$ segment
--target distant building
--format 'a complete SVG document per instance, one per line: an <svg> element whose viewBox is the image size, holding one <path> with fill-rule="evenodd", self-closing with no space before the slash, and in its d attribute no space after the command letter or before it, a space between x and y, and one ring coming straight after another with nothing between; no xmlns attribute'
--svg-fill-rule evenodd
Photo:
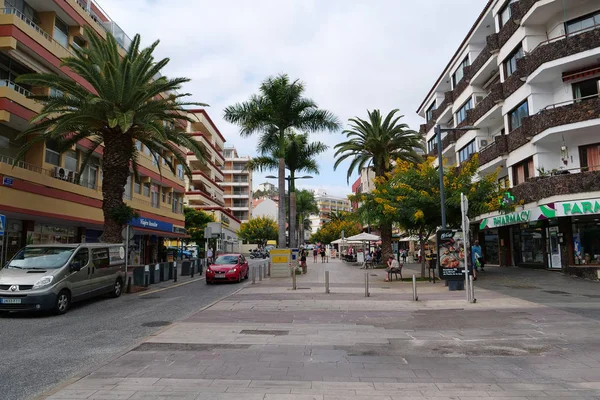
<svg viewBox="0 0 600 400"><path fill-rule="evenodd" d="M266 198L259 199L254 199L252 206L252 218L263 217L268 217L272 219L276 222L278 221L278 203L272 199Z"/></svg>
<svg viewBox="0 0 600 400"><path fill-rule="evenodd" d="M224 196L225 207L231 210L234 217L246 223L251 217L252 203L252 172L247 169L247 165L250 160L248 156L243 157L238 155L237 150L233 147L225 147L224 152L225 164L223 168L224 181L221 184L224 190Z"/></svg>
<svg viewBox="0 0 600 400"><path fill-rule="evenodd" d="M258 190L264 192L270 192L277 191L277 186L274 185L268 182L266 182L258 185Z"/></svg>
<svg viewBox="0 0 600 400"><path fill-rule="evenodd" d="M375 188L374 183L375 174L373 170L367 168L363 168L359 176L352 186L352 194L369 193ZM355 210L360 206L360 202L353 202L352 205L352 209Z"/></svg>
<svg viewBox="0 0 600 400"><path fill-rule="evenodd" d="M316 233L319 228L326 222L330 220L331 213L350 212L352 211L352 207L348 198L339 197L328 195L326 191L322 190L318 190L314 192L317 205L319 209L319 214L311 215L309 218L311 222L311 229L312 233Z"/></svg>

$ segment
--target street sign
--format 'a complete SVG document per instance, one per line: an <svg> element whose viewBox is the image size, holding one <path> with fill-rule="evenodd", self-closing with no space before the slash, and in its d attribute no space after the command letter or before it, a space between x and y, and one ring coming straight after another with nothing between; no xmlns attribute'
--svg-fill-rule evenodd
<svg viewBox="0 0 600 400"><path fill-rule="evenodd" d="M0 214L0 236L4 235L5 228L6 224L6 218L5 216Z"/></svg>
<svg viewBox="0 0 600 400"><path fill-rule="evenodd" d="M14 182L14 178L5 176L3 178L2 184L5 186L13 186Z"/></svg>

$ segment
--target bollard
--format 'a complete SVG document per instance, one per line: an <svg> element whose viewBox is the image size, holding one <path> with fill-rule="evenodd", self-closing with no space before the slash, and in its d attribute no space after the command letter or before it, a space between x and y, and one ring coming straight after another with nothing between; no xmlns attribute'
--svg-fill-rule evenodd
<svg viewBox="0 0 600 400"><path fill-rule="evenodd" d="M258 268L259 281L262 281L263 278L262 265L259 265Z"/></svg>
<svg viewBox="0 0 600 400"><path fill-rule="evenodd" d="M413 301L418 301L417 289L416 282L416 276L414 275L412 275L413 291Z"/></svg>
<svg viewBox="0 0 600 400"><path fill-rule="evenodd" d="M193 279L194 275L194 264L195 263L191 262L190 267L190 278Z"/></svg>
<svg viewBox="0 0 600 400"><path fill-rule="evenodd" d="M292 280L293 290L295 290L297 289L296 274L295 268L293 269L292 270Z"/></svg>
<svg viewBox="0 0 600 400"><path fill-rule="evenodd" d="M126 293L131 293L132 279L131 275L130 277L129 275L127 282Z"/></svg>
<svg viewBox="0 0 600 400"><path fill-rule="evenodd" d="M468 277L470 278L470 284L470 295L471 303L475 303L476 301L476 299L474 295L474 281L473 276Z"/></svg>
<svg viewBox="0 0 600 400"><path fill-rule="evenodd" d="M328 294L330 293L329 284L329 271L325 271L325 293Z"/></svg>
<svg viewBox="0 0 600 400"><path fill-rule="evenodd" d="M263 278L266 279L267 277L267 264L264 264L263 267Z"/></svg>
<svg viewBox="0 0 600 400"><path fill-rule="evenodd" d="M365 272L365 297L369 297L370 296L369 289L369 273L367 272Z"/></svg>
<svg viewBox="0 0 600 400"><path fill-rule="evenodd" d="M252 284L255 284L256 282L256 267L253 266L252 269Z"/></svg>
<svg viewBox="0 0 600 400"><path fill-rule="evenodd" d="M177 282L178 277L177 270L177 262L174 262L173 267L174 268L173 273L174 274L173 277L174 277L173 280L175 282Z"/></svg>
<svg viewBox="0 0 600 400"><path fill-rule="evenodd" d="M144 287L148 288L149 284L150 277L148 273L145 273L144 278Z"/></svg>

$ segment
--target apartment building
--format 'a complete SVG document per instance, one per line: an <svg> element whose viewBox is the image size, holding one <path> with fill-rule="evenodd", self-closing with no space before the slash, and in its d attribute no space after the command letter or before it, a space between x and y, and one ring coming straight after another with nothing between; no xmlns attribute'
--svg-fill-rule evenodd
<svg viewBox="0 0 600 400"><path fill-rule="evenodd" d="M481 174L490 174L498 171L498 183L512 194L509 200L519 204L514 213L482 215L475 218L472 229L483 245L487 263L557 269L586 264L600 264L600 163L600 3L596 0L490 0L462 43L419 107L418 112L427 122L420 127L430 156L440 151L450 164L457 166L478 152ZM454 131L442 135L442 149L437 148L434 127L437 123L443 128L474 126L478 130Z"/></svg>
<svg viewBox="0 0 600 400"><path fill-rule="evenodd" d="M226 147L224 150L225 164L223 172L225 181L221 184L224 189L224 196L225 206L230 209L235 217L243 222L248 222L252 214L252 171L247 170L247 165L250 160L250 156L239 156L235 147Z"/></svg>
<svg viewBox="0 0 600 400"><path fill-rule="evenodd" d="M98 148L87 168L80 170L84 150L91 148L92 142L83 140L67 152L60 154L54 142L41 143L29 151L25 158L13 168L14 158L25 142L14 138L29 126L29 120L41 111L41 105L26 96L49 94L48 88L15 84L16 77L26 73L53 73L68 77L90 89L89 84L69 70L61 66L61 58L72 55L72 48L87 46L82 27L89 26L104 38L109 31L114 34L120 46L119 51L124 55L130 39L107 15L96 2L89 0L67 0L55 1L33 0L0 0L0 213L5 221L0 237L0 265L27 244L73 243L98 241L102 233L103 220L101 187L103 178L101 171L103 147ZM129 222L135 231L130 259L132 263L147 263L157 259L161 242L158 238L177 238L185 235L183 209L184 181L183 166L179 165L174 175L165 167L160 175L157 164L149 157L149 150L137 143L141 155L139 161L139 181L130 176L124 195L125 202L137 211L140 217Z"/></svg>
<svg viewBox="0 0 600 400"><path fill-rule="evenodd" d="M216 222L220 223L221 228L212 232L215 237L219 236L218 245L218 251L237 251L238 245L237 232L240 228L241 220L235 216L233 211L226 205L224 184L228 183L224 171L226 165L225 154L225 139L206 111L201 109L188 110L190 117L195 121L187 123L187 132L201 144L205 154L205 159L199 160L194 153L187 151L187 161L192 171L192 179L186 178L185 203L190 207L199 209L212 214ZM233 186L243 188L242 184L238 185L234 181Z"/></svg>
<svg viewBox="0 0 600 400"><path fill-rule="evenodd" d="M348 212L352 212L352 206L348 198L337 197L330 195L325 190L315 190L315 199L320 213L312 215L309 218L311 222L311 232L316 233L319 228L326 222L329 221L332 213Z"/></svg>

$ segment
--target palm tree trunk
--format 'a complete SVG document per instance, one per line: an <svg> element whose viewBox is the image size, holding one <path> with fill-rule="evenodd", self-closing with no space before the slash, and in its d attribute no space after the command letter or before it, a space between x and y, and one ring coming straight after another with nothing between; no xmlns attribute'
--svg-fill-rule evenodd
<svg viewBox="0 0 600 400"><path fill-rule="evenodd" d="M387 261L388 257L393 256L392 245L392 222L388 221L383 221L380 226L382 247L382 261Z"/></svg>
<svg viewBox="0 0 600 400"><path fill-rule="evenodd" d="M285 191L285 161L283 157L279 158L278 173L278 186L279 184L278 193L278 248L286 248L286 214Z"/></svg>
<svg viewBox="0 0 600 400"><path fill-rule="evenodd" d="M300 245L303 245L304 243L304 213L300 213L300 218L298 222L299 226L299 241Z"/></svg>
<svg viewBox="0 0 600 400"><path fill-rule="evenodd" d="M105 145L102 166L103 177L111 179L104 179L102 183L104 226L103 241L109 243L122 243L123 239L121 233L124 222L115 217L114 211L121 209L124 205L123 196L128 177L130 173L129 164L133 148L133 144L130 137L117 132L113 134L105 134L104 139Z"/></svg>
<svg viewBox="0 0 600 400"><path fill-rule="evenodd" d="M424 252L425 245L425 241L423 236L423 232L420 232L419 235L420 248L421 256L421 278L425 278L426 274L426 270L425 251Z"/></svg>
<svg viewBox="0 0 600 400"><path fill-rule="evenodd" d="M291 248L297 248L296 233L296 199L295 190L294 175L294 171L290 171L290 180L289 187L290 193L289 216L289 223L290 245Z"/></svg>

